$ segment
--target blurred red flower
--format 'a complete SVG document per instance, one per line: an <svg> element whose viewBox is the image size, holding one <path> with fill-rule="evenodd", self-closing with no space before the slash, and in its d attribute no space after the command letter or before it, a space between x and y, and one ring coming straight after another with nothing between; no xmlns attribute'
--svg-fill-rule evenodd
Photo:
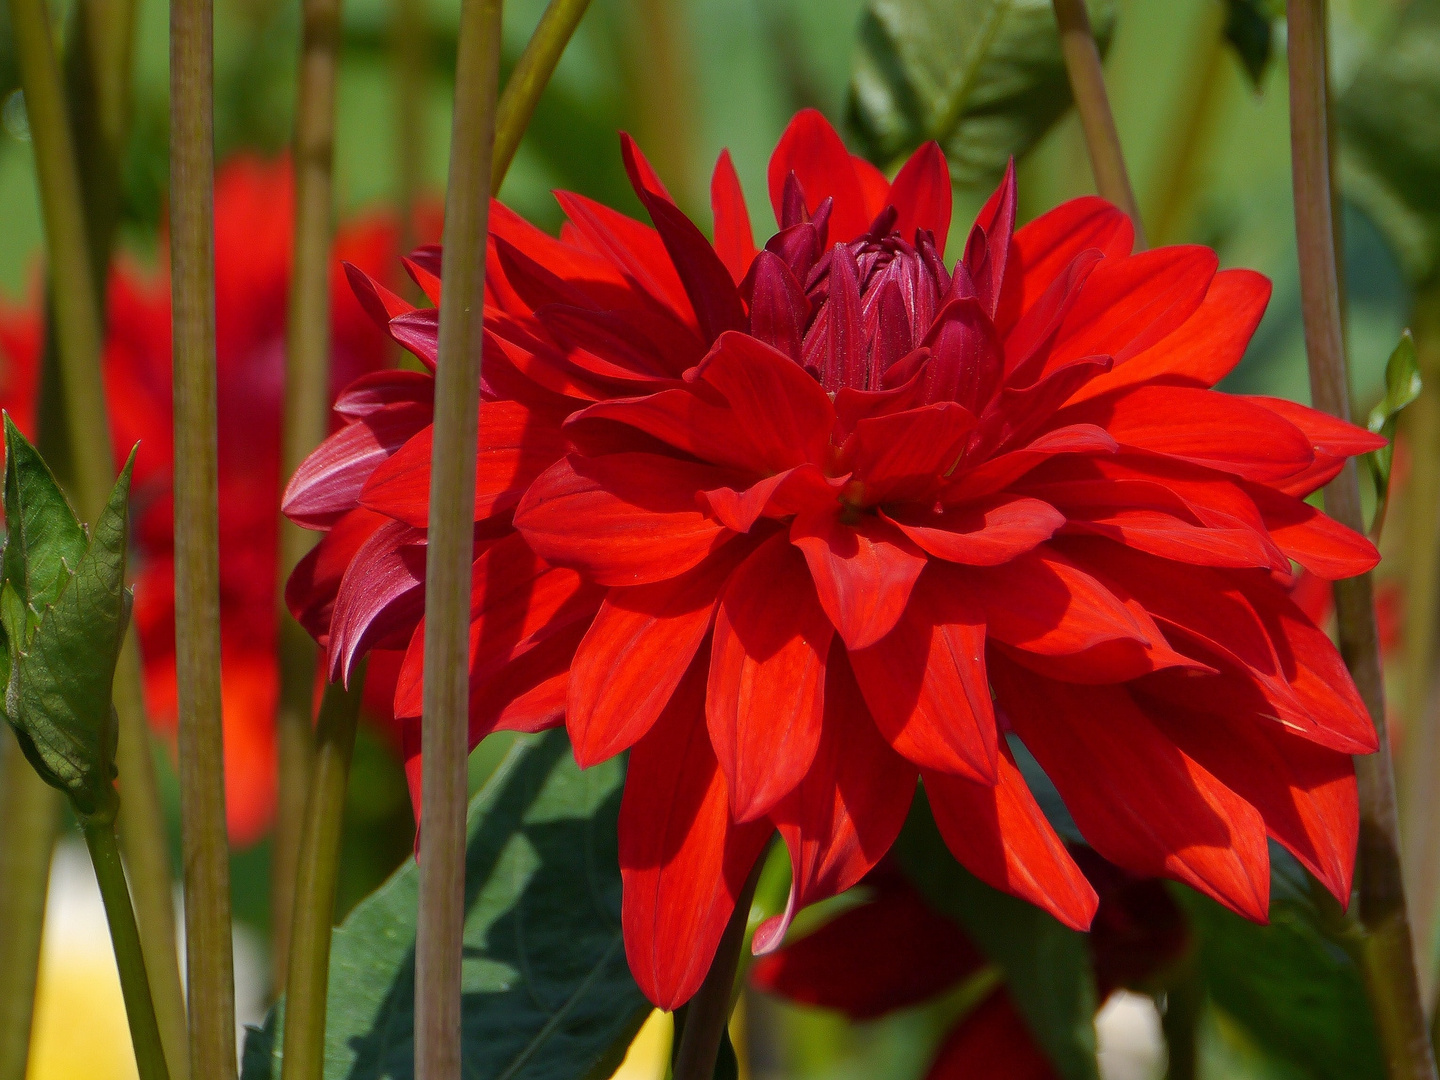
<svg viewBox="0 0 1440 1080"><path fill-rule="evenodd" d="M897 870L883 864L864 880L871 895L804 937L755 962L749 978L758 989L801 1004L837 1010L852 1020L868 1020L921 1003L958 987L987 968L988 961L955 922L933 910ZM1147 990L1146 983L1182 957L1190 940L1183 914L1158 880L1133 878L1084 848L1075 851L1101 897L1088 943L1094 968L1097 1008L1120 988ZM1058 1080L1059 1075L1036 1040L1006 987L1001 983L961 1018L944 1038L924 1080Z"/></svg>
<svg viewBox="0 0 1440 1080"><path fill-rule="evenodd" d="M1071 927L1090 924L1097 896L1034 802L1000 734L1011 729L1039 759L1096 851L1136 874L1177 877L1255 920L1268 911L1268 832L1340 896L1348 896L1358 822L1351 755L1375 749L1374 732L1335 648L1287 597L1293 560L1329 579L1374 566L1374 547L1302 501L1377 438L1294 403L1209 390L1238 362L1268 300L1269 283L1194 246L1133 253L1129 219L1099 198L1075 199L1016 231L1013 172L982 210L952 271L942 261L952 208L948 169L938 145L923 146L892 181L850 153L817 112L793 120L770 162L770 198L782 229L757 252L735 172L723 154L713 179L714 245L683 215L628 137L624 161L654 229L572 193L557 194L569 219L557 241L495 204L488 264L485 368L475 517L470 736L567 724L578 762L587 766L632 747L619 828L627 956L643 991L669 1009L697 988L756 856L777 828L789 847L795 882L788 913L757 935L758 951L778 945L794 910L852 886L892 845L921 775L952 853L981 879L1043 906ZM336 405L348 423L299 469L286 493L287 514L328 534L288 584L292 610L328 646L335 678L369 648L407 647L394 707L417 754L433 379L407 371L362 378ZM356 290L397 340L433 365L437 320L355 273ZM428 248L408 265L437 303L440 251Z"/></svg>
<svg viewBox="0 0 1440 1080"><path fill-rule="evenodd" d="M275 798L275 747L278 524L285 332L293 226L293 191L289 163L238 157L218 171L215 194L217 359L223 693L228 824L232 842L243 846L258 840L272 822ZM104 377L117 464L140 442L134 473L135 618L143 656L147 707L156 730L172 737L176 720L172 475L171 317L168 272L148 273L121 258L108 284ZM373 215L342 226L336 237L331 293L332 385L336 390L385 365L393 346L376 329L344 281L341 259L383 274L398 258L398 224L389 216ZM0 313L0 344L9 362L6 371L27 394L16 419L30 432L43 337L38 299L24 310ZM366 697L388 716L393 678Z"/></svg>

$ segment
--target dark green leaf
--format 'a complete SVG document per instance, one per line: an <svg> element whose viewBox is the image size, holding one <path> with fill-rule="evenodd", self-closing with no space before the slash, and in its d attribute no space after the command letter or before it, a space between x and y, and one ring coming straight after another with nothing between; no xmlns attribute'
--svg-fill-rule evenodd
<svg viewBox="0 0 1440 1080"><path fill-rule="evenodd" d="M1277 4L1269 0L1225 0L1226 8L1225 38L1238 55L1256 90L1261 89L1272 55L1275 22L1284 16L1283 3Z"/></svg>
<svg viewBox="0 0 1440 1080"><path fill-rule="evenodd" d="M91 814L108 804L113 779L117 729L111 698L113 676L130 611L131 598L125 584L129 484L134 457L133 451L95 527L89 544L52 605L44 608L27 645L13 646L11 676L6 693L6 712L29 758L46 781L66 792L81 814ZM26 483L22 477L16 487L23 492Z"/></svg>
<svg viewBox="0 0 1440 1080"><path fill-rule="evenodd" d="M24 634L28 637L46 606L54 603L88 546L85 532L46 463L6 414L4 419L6 455L5 490L6 545L4 559L4 576L31 613Z"/></svg>
<svg viewBox="0 0 1440 1080"><path fill-rule="evenodd" d="M580 772L563 733L557 730L516 748L470 805L462 1017L465 1076L493 1080L571 1080L613 1072L650 1008L628 971L619 922L620 887L615 829L624 771L618 759ZM381 890L361 904L336 934L331 954L325 1076L334 1080L374 1080L413 1076L414 943L419 873L412 858ZM278 1077L283 1049L272 1034L284 1027L274 1016L264 1029L252 1029L246 1048L244 1080Z"/></svg>
<svg viewBox="0 0 1440 1080"><path fill-rule="evenodd" d="M1097 1007L1094 977L1085 936L1061 925L1051 916L1032 905L991 888L964 870L947 851L923 794L918 797L894 850L910 877L935 907L957 919L982 950L1003 969L1010 993L1040 1044L1065 1080L1097 1080L1094 1016Z"/></svg>
<svg viewBox="0 0 1440 1080"><path fill-rule="evenodd" d="M1366 458L1376 487L1377 499L1376 517L1379 519L1388 500L1388 496L1398 414L1420 396L1422 386L1414 340L1408 328L1402 334L1385 367L1385 393L1382 399L1371 411L1367 425L1370 431L1387 439L1387 445L1368 454Z"/></svg>
<svg viewBox="0 0 1440 1080"><path fill-rule="evenodd" d="M1337 111L1346 154L1345 193L1358 201L1386 235L1413 282L1423 282L1440 273L1440 0L1414 0L1406 5L1390 39L1375 49L1340 97Z"/></svg>
<svg viewBox="0 0 1440 1080"><path fill-rule="evenodd" d="M890 164L927 140L936 139L945 148L956 184L992 183L1011 157L1024 154L1063 113L1071 101L1051 0L869 0L863 14L851 80L850 117L864 153L882 166ZM1103 50L1115 25L1113 0L1090 0L1091 21Z"/></svg>
<svg viewBox="0 0 1440 1080"><path fill-rule="evenodd" d="M1299 1067L1316 1080L1382 1080L1386 1072L1361 976L1351 956L1324 932L1321 914L1309 898L1309 882L1293 859L1276 854L1269 926L1257 926L1188 889L1176 886L1173 891L1188 913L1196 937L1202 977L1211 998L1273 1055Z"/></svg>

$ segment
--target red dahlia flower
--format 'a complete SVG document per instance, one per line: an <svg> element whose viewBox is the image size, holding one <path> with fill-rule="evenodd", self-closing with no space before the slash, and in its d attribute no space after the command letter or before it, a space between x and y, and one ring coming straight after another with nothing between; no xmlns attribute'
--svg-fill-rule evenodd
<svg viewBox="0 0 1440 1080"><path fill-rule="evenodd" d="M864 879L872 895L803 938L759 960L751 970L751 983L766 992L803 1004L836 1010L853 1020L868 1020L927 1001L959 987L984 970L988 962L956 923L935 911L897 871L883 865ZM1075 852L1101 896L1089 942L1099 1006L1121 987L1148 992L1148 983L1181 957L1190 941L1183 915L1158 880L1132 878L1083 847ZM1058 1080L1059 1074L1035 1038L1003 983L965 1014L945 1036L924 1080Z"/></svg>
<svg viewBox="0 0 1440 1080"><path fill-rule="evenodd" d="M285 331L293 225L293 191L289 165L241 158L224 165L216 180L215 205L222 652L228 822L231 840L244 846L260 838L272 820L275 797L275 748L278 521ZM176 718L173 539L171 486L173 447L170 286L167 274L148 275L122 260L111 275L108 288L104 375L117 463L139 442L134 479L137 578L135 616L144 662L146 699L151 719L162 733L172 735ZM331 291L332 383L336 390L385 365L391 347L365 314L344 280L341 257L381 273L397 256L398 225L378 215L344 226L338 233ZM38 302L0 322L0 344L33 393L40 362L43 327ZM388 692L374 700L388 714Z"/></svg>
<svg viewBox="0 0 1440 1080"><path fill-rule="evenodd" d="M557 195L570 220L555 240L495 205L488 262L471 632L471 736L565 724L584 766L631 748L619 835L628 957L639 984L656 1004L673 1008L697 988L756 856L777 828L789 848L795 878L788 916L761 930L758 949L776 946L794 909L852 886L892 845L921 776L950 849L977 876L1085 927L1096 896L1028 792L1001 733L1013 733L1036 755L1096 851L1136 874L1175 876L1257 920L1268 907L1268 832L1341 896L1348 895L1358 821L1350 754L1375 749L1374 733L1336 650L1286 596L1293 560L1329 579L1373 566L1375 549L1302 501L1376 438L1300 405L1209 390L1239 359L1268 299L1268 283L1196 246L1133 253L1129 219L1099 198L1075 199L1016 231L1013 172L981 211L958 261L944 261L952 194L939 146L923 146L891 182L850 154L817 112L793 120L770 162L770 197L782 229L759 250L727 155L714 173L714 245L680 212L629 139L623 156L653 229L570 192ZM335 678L369 648L406 646L395 715L419 718L432 378L385 372L352 385L336 406L348 422L294 476L286 513L329 534L289 583L291 608L328 647ZM433 363L437 320L356 275L358 291L396 339ZM427 249L409 267L438 303L439 250Z"/></svg>

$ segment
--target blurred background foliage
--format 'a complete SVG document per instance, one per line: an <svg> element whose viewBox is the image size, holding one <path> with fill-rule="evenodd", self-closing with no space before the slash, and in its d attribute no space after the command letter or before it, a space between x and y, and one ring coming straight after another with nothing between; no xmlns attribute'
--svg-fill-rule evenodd
<svg viewBox="0 0 1440 1080"><path fill-rule="evenodd" d="M682 205L708 228L708 175L720 148L730 148L762 236L773 220L764 188L767 156L792 113L815 105L843 127L855 145L886 165L920 137L941 137L957 167L955 243L992 187L1004 158L983 152L996 123L1005 124L1008 145L1031 146L1018 165L1022 219L1093 188L1082 136L1074 113L1056 114L1053 94L1018 104L1005 96L1004 73L976 73L992 97L968 99L932 125L924 102L883 100L894 62L943 44L945 69L964 68L968 10L1002 9L1018 63L1030 63L1024 19L1048 13L1048 0L987 4L940 0L594 0L539 108L500 197L526 217L553 231L561 219L550 189L571 188L638 215L619 157L616 129L634 133ZM1222 265L1254 267L1274 281L1274 299L1245 360L1225 385L1235 391L1308 399L1292 212L1282 6L1275 0L1104 0L1090 5L1107 52L1106 79L1135 190L1153 244L1204 243L1217 249ZM1380 397L1384 364L1418 297L1432 297L1440 267L1440 1L1331 0L1333 87L1341 133L1347 328L1357 414ZM407 160L429 191L440 192L445 174L459 0L416 0L426 19L425 65L407 77L396 63L396 0L345 0L335 180L340 218L401 203ZM745 1044L755 1075L834 1080L917 1077L962 1003L942 1001L864 1025L847 1025L839 1016L756 997L747 1000ZM299 5L281 0L216 0L217 154L282 155L291 136ZM132 134L123 176L122 251L144 265L158 259L167 180L167 4L140 0ZM340 907L356 904L409 852L411 837L403 777L382 738L362 733L351 782ZM0 297L15 302L38 287L42 238L28 133L6 16L0 6ZM1295 1058L1254 1030L1245 978L1281 978L1267 993L1297 993L1300 979L1354 976L1276 963L1210 986L1198 1053L1201 1076L1280 1078L1332 1075L1317 1056ZM265 934L268 844L235 853L235 915L257 934ZM1224 940L1239 961L1298 944L1274 935L1257 942L1226 936L1232 915L1191 902L1197 934ZM513 64L543 10L543 0L508 0L504 56ZM1309 932L1302 884L1276 916L1298 942ZM419 128L401 123L400 85L406 77L423 106ZM477 786L504 751L503 740L491 739L471 759ZM178 804L167 754L159 753L173 824ZM66 26L64 0L56 0L56 26Z"/></svg>

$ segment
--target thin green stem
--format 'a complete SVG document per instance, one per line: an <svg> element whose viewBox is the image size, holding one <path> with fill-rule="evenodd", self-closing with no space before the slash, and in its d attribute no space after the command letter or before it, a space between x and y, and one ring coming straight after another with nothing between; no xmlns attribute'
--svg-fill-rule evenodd
<svg viewBox="0 0 1440 1080"><path fill-rule="evenodd" d="M95 870L108 920L140 1080L169 1080L164 1049L151 996L145 960L116 837L113 811L83 821L82 828Z"/></svg>
<svg viewBox="0 0 1440 1080"><path fill-rule="evenodd" d="M185 884L186 951L191 1075L206 1080L234 1080L236 1073L234 988L220 678L213 188L213 12L211 0L172 0L170 7L170 163L173 372L176 641L179 720L178 740Z"/></svg>
<svg viewBox="0 0 1440 1080"><path fill-rule="evenodd" d="M401 213L400 230L400 250L407 253L416 246L416 207L425 183L428 146L426 123L426 100L429 87L427 60L429 37L428 5L426 0L394 0L392 42L394 53L396 96L396 142L398 178L398 200Z"/></svg>
<svg viewBox="0 0 1440 1080"><path fill-rule="evenodd" d="M502 0L464 0L461 11L445 222L442 284L445 300L440 312L428 536L422 715L423 783L415 1005L415 1064L417 1080L459 1080L461 970L464 898L466 770L469 688L468 655L473 517L481 365L485 258L501 37Z"/></svg>
<svg viewBox="0 0 1440 1080"><path fill-rule="evenodd" d="M321 1080L323 1070L329 961L344 810L365 674L363 666L352 674L348 690L340 682L327 685L319 714L315 763L302 831L288 963L281 1080Z"/></svg>
<svg viewBox="0 0 1440 1080"><path fill-rule="evenodd" d="M687 1004L683 1028L674 1060L673 1080L710 1080L714 1072L718 1050L736 1000L735 979L741 952L745 942L748 919L764 857L758 859L738 897L735 908L721 938L709 970L700 988Z"/></svg>
<svg viewBox="0 0 1440 1080"><path fill-rule="evenodd" d="M60 794L39 778L6 725L0 733L0 927L5 927L0 936L0 1080L26 1080L33 1007L47 895L51 855L59 822Z"/></svg>
<svg viewBox="0 0 1440 1080"><path fill-rule="evenodd" d="M591 0L551 0L525 49L508 78L496 112L495 146L492 165L491 194L497 196L543 91L550 80L566 47L588 7Z"/></svg>
<svg viewBox="0 0 1440 1080"><path fill-rule="evenodd" d="M1335 583L1340 649L1378 733L1379 752L1356 760L1360 800L1360 836L1358 856L1358 918L1364 933L1360 959L1389 1072L1394 1080L1437 1076L1418 985L1402 875L1391 755L1384 713L1384 692L1371 578L1369 574ZM1326 30L1324 0L1291 0L1287 3L1292 165L1303 318L1313 404L1334 416L1349 419L1348 380L1342 331L1331 194L1327 110ZM1364 531L1357 472L1352 459L1325 491L1326 510L1345 526Z"/></svg>
<svg viewBox="0 0 1440 1080"><path fill-rule="evenodd" d="M33 142L49 266L57 351L69 408L71 457L75 466L75 487L83 518L93 520L107 499L113 472L104 399L98 373L103 334L80 181L65 92L61 82L48 15L43 0L10 0L10 12ZM89 437L91 430L101 432L104 440Z"/></svg>
<svg viewBox="0 0 1440 1080"><path fill-rule="evenodd" d="M305 0L293 153L295 218L287 329L286 380L282 448L282 476L290 476L325 437L330 385L330 261L333 227L333 169L341 0ZM315 649L307 634L290 616L281 595L278 605L284 630L280 636L281 691L278 718L279 789L272 873L272 912L276 979L284 980L297 854L314 754L312 719ZM312 545L315 534L281 518L281 585Z"/></svg>
<svg viewBox="0 0 1440 1080"><path fill-rule="evenodd" d="M1084 0L1052 0L1059 29L1063 54L1074 99L1084 133L1098 193L1126 213L1132 219L1137 250L1146 247L1145 233L1129 178L1105 85L1103 69Z"/></svg>

